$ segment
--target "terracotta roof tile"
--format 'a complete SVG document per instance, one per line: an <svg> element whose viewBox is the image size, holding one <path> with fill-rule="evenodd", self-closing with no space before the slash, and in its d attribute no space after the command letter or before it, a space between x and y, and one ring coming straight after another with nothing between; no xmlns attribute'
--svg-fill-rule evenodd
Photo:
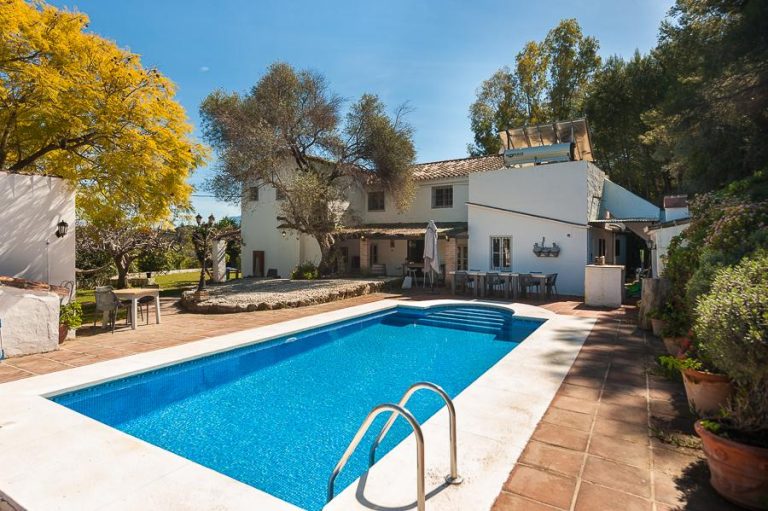
<svg viewBox="0 0 768 511"><path fill-rule="evenodd" d="M471 157L460 159L455 159L417 164L413 166L413 178L417 181L458 177L466 176L474 172L482 172L486 171L497 170L503 167L503 157L500 155L490 155L488 156Z"/></svg>

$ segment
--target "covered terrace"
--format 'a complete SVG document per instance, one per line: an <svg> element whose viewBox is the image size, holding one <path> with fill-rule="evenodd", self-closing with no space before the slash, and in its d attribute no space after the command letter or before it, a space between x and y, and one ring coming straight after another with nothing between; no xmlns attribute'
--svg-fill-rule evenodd
<svg viewBox="0 0 768 511"><path fill-rule="evenodd" d="M337 233L341 255L339 259L339 273L378 273L393 276L404 275L410 266L415 269L423 267L424 240L427 223L410 223L366 224L341 228ZM468 224L464 222L436 222L439 237L438 246L439 261L443 281L449 272L459 269L466 269L468 252Z"/></svg>

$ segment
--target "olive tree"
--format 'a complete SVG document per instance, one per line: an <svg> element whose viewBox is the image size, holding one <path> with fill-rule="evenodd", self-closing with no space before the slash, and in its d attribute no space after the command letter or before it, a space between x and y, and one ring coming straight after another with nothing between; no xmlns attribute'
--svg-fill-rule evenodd
<svg viewBox="0 0 768 511"><path fill-rule="evenodd" d="M389 115L382 101L375 95L365 94L342 113L343 99L330 91L323 76L315 72L295 69L286 63L275 63L249 92L243 94L214 91L201 104L204 136L216 151L218 158L214 176L207 186L219 199L240 202L245 187L264 184L274 187L282 197L278 219L281 227L314 237L321 251L320 271L326 273L333 269L335 233L340 224L346 190L353 182L374 183L396 198L399 209L405 209L414 195L410 169L415 157L411 127L403 120L407 110L403 105Z"/></svg>

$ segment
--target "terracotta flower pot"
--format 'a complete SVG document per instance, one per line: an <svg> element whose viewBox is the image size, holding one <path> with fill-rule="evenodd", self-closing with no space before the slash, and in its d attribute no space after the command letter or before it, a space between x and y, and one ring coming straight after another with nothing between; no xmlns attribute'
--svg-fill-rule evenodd
<svg viewBox="0 0 768 511"><path fill-rule="evenodd" d="M696 434L702 439L703 447L711 474L710 483L718 493L727 499L750 510L763 511L768 510L768 449L743 444L716 435L708 431L697 421L695 425Z"/></svg>
<svg viewBox="0 0 768 511"><path fill-rule="evenodd" d="M59 337L59 344L63 343L65 339L66 339L69 332L69 327L66 325L60 324L59 327L58 331Z"/></svg>
<svg viewBox="0 0 768 511"><path fill-rule="evenodd" d="M670 355L675 356L679 355L683 348L683 345L687 343L688 340L687 337L663 337L663 342L667 350Z"/></svg>
<svg viewBox="0 0 768 511"><path fill-rule="evenodd" d="M651 323L653 335L660 337L662 336L662 332L666 325L666 321L661 319L651 318Z"/></svg>
<svg viewBox="0 0 768 511"><path fill-rule="evenodd" d="M706 372L690 369L685 369L681 371L688 401L691 407L700 415L704 417L717 415L720 410L726 403L732 391L732 385L729 378L725 375Z"/></svg>

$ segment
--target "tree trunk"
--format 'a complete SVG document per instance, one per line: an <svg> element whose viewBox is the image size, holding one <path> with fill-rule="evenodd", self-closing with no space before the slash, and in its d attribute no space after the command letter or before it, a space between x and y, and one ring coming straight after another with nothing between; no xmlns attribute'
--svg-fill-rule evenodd
<svg viewBox="0 0 768 511"><path fill-rule="evenodd" d="M334 272L335 268L336 255L335 239L332 233L321 233L314 236L318 243L321 254L321 260L318 266L319 273L324 276Z"/></svg>
<svg viewBox="0 0 768 511"><path fill-rule="evenodd" d="M117 289L123 289L128 287L127 282L127 276L130 265L130 261L128 261L122 256L113 257L118 274Z"/></svg>

